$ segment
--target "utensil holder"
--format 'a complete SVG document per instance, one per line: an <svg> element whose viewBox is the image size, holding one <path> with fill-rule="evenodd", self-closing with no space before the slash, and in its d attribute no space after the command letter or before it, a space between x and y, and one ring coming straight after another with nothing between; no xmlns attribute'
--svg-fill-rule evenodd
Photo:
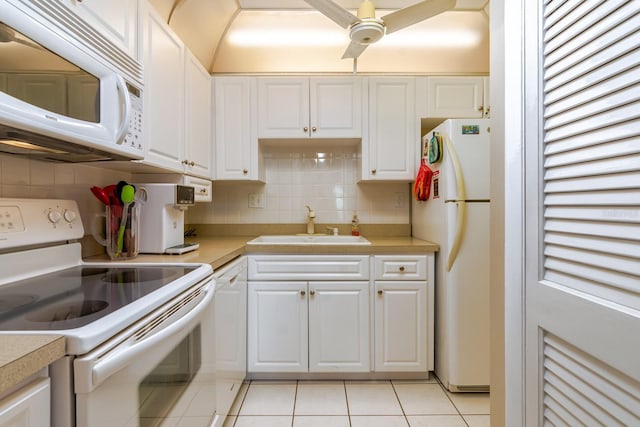
<svg viewBox="0 0 640 427"><path fill-rule="evenodd" d="M107 205L104 213L97 214L94 220L92 231L92 235L97 242L104 246L109 257L113 260L124 260L134 258L138 255L139 249L139 226L140 205L132 202L127 209L126 222L121 247L119 247L119 234L124 206L120 205Z"/></svg>

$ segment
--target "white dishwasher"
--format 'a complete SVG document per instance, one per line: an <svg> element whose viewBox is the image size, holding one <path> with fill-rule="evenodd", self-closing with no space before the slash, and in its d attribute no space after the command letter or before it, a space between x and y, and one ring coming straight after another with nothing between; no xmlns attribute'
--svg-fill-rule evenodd
<svg viewBox="0 0 640 427"><path fill-rule="evenodd" d="M243 256L225 265L219 270L213 271L216 284L215 313L216 349L216 416L212 427L218 427L222 426L234 400L246 375L247 294L247 258Z"/></svg>

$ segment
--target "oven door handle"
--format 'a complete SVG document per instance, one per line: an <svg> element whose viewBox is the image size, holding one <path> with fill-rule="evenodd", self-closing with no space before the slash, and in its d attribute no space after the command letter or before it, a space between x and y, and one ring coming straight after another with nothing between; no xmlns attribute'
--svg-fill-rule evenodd
<svg viewBox="0 0 640 427"><path fill-rule="evenodd" d="M102 359L95 363L91 371L92 387L96 387L111 376L131 363L143 353L148 351L160 343L167 344L169 340L176 341L175 345L188 334L190 330L198 324L203 313L211 303L214 297L214 288L211 284L204 286L205 297L185 315L170 325L166 327L138 342L123 348L119 346L115 348Z"/></svg>

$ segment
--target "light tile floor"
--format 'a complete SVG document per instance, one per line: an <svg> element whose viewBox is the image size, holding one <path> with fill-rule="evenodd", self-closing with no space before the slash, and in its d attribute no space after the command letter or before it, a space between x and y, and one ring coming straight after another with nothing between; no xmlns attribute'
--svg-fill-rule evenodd
<svg viewBox="0 0 640 427"><path fill-rule="evenodd" d="M243 385L223 427L490 427L489 393L450 393L435 379L419 381L252 381Z"/></svg>

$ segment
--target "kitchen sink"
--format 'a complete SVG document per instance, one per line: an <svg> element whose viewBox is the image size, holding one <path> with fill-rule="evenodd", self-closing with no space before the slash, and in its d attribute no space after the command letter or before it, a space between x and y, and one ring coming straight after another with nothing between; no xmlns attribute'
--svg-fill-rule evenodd
<svg viewBox="0 0 640 427"><path fill-rule="evenodd" d="M370 245L371 243L365 238L361 236L341 235L309 235L301 234L299 235L262 235L246 243L249 245L263 244L278 245L311 245L315 244L322 245Z"/></svg>

